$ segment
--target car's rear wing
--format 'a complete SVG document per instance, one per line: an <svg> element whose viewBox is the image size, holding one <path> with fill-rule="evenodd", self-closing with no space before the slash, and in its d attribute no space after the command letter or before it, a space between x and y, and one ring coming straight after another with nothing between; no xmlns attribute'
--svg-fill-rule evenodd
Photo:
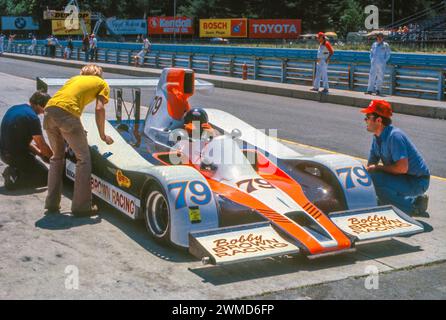
<svg viewBox="0 0 446 320"><path fill-rule="evenodd" d="M153 78L116 78L104 79L113 90L113 95L115 103L116 120L121 121L123 113L122 111L124 107L129 118L132 113L134 114L134 118L137 124L141 117L140 113L141 99L141 89L156 89L161 79L151 77ZM56 78L36 77L36 84L37 90L40 90L47 93L49 88L57 88L62 86L70 79L66 78ZM199 79L194 79L194 91L206 94L213 92L214 86L212 83ZM123 89L130 89L132 92L132 99L131 103L132 105L128 110L123 99Z"/></svg>
<svg viewBox="0 0 446 320"><path fill-rule="evenodd" d="M156 88L159 82L159 78L111 78L107 79L104 79L108 84L110 88L119 88L123 89L128 88L141 89L145 89ZM70 78L56 78L36 77L37 85L37 90L41 90L47 92L50 87L60 87L64 85ZM212 83L199 79L195 79L195 91L201 92L205 93L213 90L214 86Z"/></svg>

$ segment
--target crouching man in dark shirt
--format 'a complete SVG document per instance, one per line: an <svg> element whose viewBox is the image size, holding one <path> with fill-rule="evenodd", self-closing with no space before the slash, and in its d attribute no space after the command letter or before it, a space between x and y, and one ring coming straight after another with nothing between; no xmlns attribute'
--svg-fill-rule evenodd
<svg viewBox="0 0 446 320"><path fill-rule="evenodd" d="M374 134L368 161L367 169L370 174L374 184L378 198L381 204L391 204L397 207L406 213L413 216L426 216L426 211L428 207L428 197L425 193L429 187L430 181L430 172L428 167L422 156L407 135L402 131L391 124L392 110L391 106L386 100L373 100L367 108L362 109L362 112L366 114L365 120L367 125L367 130ZM381 160L382 164L378 164Z"/></svg>
<svg viewBox="0 0 446 320"><path fill-rule="evenodd" d="M43 161L48 162L52 155L52 151L43 137L41 124L38 115L43 113L43 109L50 98L48 94L38 91L31 96L28 104L16 105L9 108L2 120L0 130L0 157L3 162L8 165L3 173L5 188L9 190L28 187L40 187L47 184L47 171L45 167L35 156L39 156Z"/></svg>

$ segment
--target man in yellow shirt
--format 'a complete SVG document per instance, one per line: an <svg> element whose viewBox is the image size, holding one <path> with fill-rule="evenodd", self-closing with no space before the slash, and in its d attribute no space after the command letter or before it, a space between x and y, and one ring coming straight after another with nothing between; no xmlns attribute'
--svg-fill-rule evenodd
<svg viewBox="0 0 446 320"><path fill-rule="evenodd" d="M81 115L86 105L96 100L96 122L101 139L108 144L113 144L113 139L105 134L105 106L108 102L110 90L108 85L102 78L102 68L96 65L91 64L83 67L79 76L72 77L64 85L48 102L45 108L43 126L47 133L50 144L53 151L53 155L50 160L50 167L48 177L48 193L44 207L50 212L59 212L62 189L62 177L64 169L65 146L64 139L75 154L77 160L73 199L71 209L74 216L90 216L97 213L97 207L92 205L92 198L90 181L91 173L91 163L90 152L85 131L80 120Z"/></svg>

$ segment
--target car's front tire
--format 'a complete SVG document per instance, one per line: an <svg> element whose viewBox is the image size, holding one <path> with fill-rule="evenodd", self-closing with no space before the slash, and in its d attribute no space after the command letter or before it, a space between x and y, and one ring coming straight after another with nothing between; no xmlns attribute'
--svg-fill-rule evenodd
<svg viewBox="0 0 446 320"><path fill-rule="evenodd" d="M146 194L145 201L144 213L144 217L146 224L147 229L154 239L161 242L170 242L170 238L171 220L169 203L166 195L161 186L157 183L153 182L149 188Z"/></svg>

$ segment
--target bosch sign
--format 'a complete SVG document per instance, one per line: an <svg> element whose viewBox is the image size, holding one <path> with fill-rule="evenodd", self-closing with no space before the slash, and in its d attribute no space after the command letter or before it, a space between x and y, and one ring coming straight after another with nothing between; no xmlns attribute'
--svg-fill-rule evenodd
<svg viewBox="0 0 446 320"><path fill-rule="evenodd" d="M200 19L200 37L240 37L242 38L247 37L247 19L243 18L238 19Z"/></svg>
<svg viewBox="0 0 446 320"><path fill-rule="evenodd" d="M301 31L301 19L249 19L250 31L250 38L281 38L285 39L290 38L296 38L300 35Z"/></svg>

